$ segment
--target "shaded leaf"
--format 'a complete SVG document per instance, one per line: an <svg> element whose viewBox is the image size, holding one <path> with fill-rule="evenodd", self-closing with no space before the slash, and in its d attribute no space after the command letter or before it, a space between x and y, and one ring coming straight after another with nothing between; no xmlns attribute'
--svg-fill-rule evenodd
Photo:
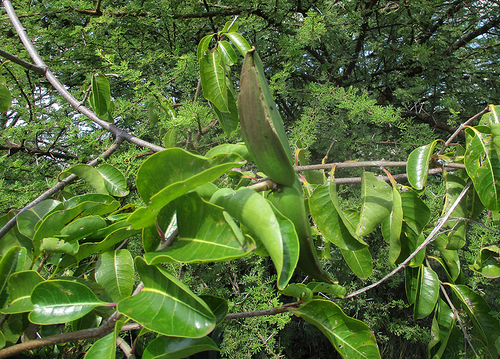
<svg viewBox="0 0 500 359"><path fill-rule="evenodd" d="M151 341L144 351L142 358L145 359L182 359L200 352L211 350L216 351L220 351L215 342L208 337L198 338L195 339L191 338L184 338L174 337L160 336Z"/></svg>
<svg viewBox="0 0 500 359"><path fill-rule="evenodd" d="M469 266L470 269L488 278L496 278L500 277L500 249L497 245L493 245L481 249L473 265Z"/></svg>
<svg viewBox="0 0 500 359"><path fill-rule="evenodd" d="M5 84L4 83L0 83L0 113L3 113L9 110L11 105L11 95L9 90Z"/></svg>
<svg viewBox="0 0 500 359"><path fill-rule="evenodd" d="M381 358L374 335L369 329L367 325L360 321L349 317L333 302L320 299L316 299L298 308L290 307L291 312L317 327L329 340L343 358Z"/></svg>
<svg viewBox="0 0 500 359"><path fill-rule="evenodd" d="M103 164L96 168L101 175L104 182L104 186L109 194L116 197L123 197L128 195L129 191L127 187L126 179L120 170L113 166L108 164Z"/></svg>
<svg viewBox="0 0 500 359"><path fill-rule="evenodd" d="M229 39L240 53L243 57L244 57L247 51L251 49L250 45L249 44L245 39L243 36L238 33L234 32L228 32L230 33L225 33L225 36L229 38Z"/></svg>
<svg viewBox="0 0 500 359"><path fill-rule="evenodd" d="M29 314L29 319L32 323L44 325L56 324L70 322L84 316L98 306L107 306L108 304L99 300L92 290L83 284L73 281L57 279L59 280L47 280L37 285L33 290L31 298L34 307L33 311Z"/></svg>
<svg viewBox="0 0 500 359"><path fill-rule="evenodd" d="M212 312L215 316L216 320L216 325L218 325L224 321L229 310L228 304L227 300L222 298L210 295L200 295L199 297L207 304Z"/></svg>
<svg viewBox="0 0 500 359"><path fill-rule="evenodd" d="M227 135L229 135L234 132L237 128L239 123L239 119L237 103L232 91L227 91L228 103L228 112L222 112L215 106L212 107L222 128Z"/></svg>
<svg viewBox="0 0 500 359"><path fill-rule="evenodd" d="M252 160L246 145L243 143L238 143L234 144L228 143L226 144L222 144L212 148L207 152L205 156L210 158L221 154L236 153L240 155L240 156L248 161L252 161Z"/></svg>
<svg viewBox="0 0 500 359"><path fill-rule="evenodd" d="M89 101L91 106L96 114L100 117L107 113L110 107L110 87L109 82L105 76L100 73L96 73L98 74L93 75L91 81L91 92L89 97Z"/></svg>
<svg viewBox="0 0 500 359"><path fill-rule="evenodd" d="M117 337L119 336L121 327L125 324L125 318L120 318L115 324L113 332L98 340L97 340L87 352L84 357L84 359L115 359L116 355Z"/></svg>
<svg viewBox="0 0 500 359"><path fill-rule="evenodd" d="M373 269L372 258L371 254L368 248L364 248L356 251L341 249L342 256L350 268L359 278L364 280L368 278L371 274Z"/></svg>
<svg viewBox="0 0 500 359"><path fill-rule="evenodd" d="M453 346L457 346L457 342L452 339L454 334L460 335L459 331L455 324L456 322L456 318L451 309L444 301L440 299L437 306L433 320L431 330L431 340L428 345L429 354L429 358L436 359L442 358L445 353L449 343ZM447 359L447 356L443 357Z"/></svg>
<svg viewBox="0 0 500 359"><path fill-rule="evenodd" d="M445 203L443 207L442 215L448 212L450 208L459 196L466 184L461 178L450 174L443 170L443 175L445 179L446 188L445 197ZM448 235L448 243L446 247L447 249L454 250L462 248L466 241L466 227L467 223L463 220L447 220L443 226L443 228L454 228ZM465 197L460 202L451 215L451 218L467 218L467 201Z"/></svg>
<svg viewBox="0 0 500 359"><path fill-rule="evenodd" d="M231 44L227 41L218 41L218 46L222 59L226 65L231 66L235 63L237 62L237 56Z"/></svg>
<svg viewBox="0 0 500 359"><path fill-rule="evenodd" d="M184 284L160 267L147 265L140 257L136 257L135 262L138 272L145 286L143 290L136 295L124 299L118 303L117 308L118 312L131 318L146 328L167 336L180 336L190 338L200 338L211 332L215 326L215 317L206 303L189 290Z"/></svg>
<svg viewBox="0 0 500 359"><path fill-rule="evenodd" d="M306 286L305 284L299 283L291 283L287 285L287 287L282 291L282 295L295 297L299 300L303 301L304 302L308 302L312 300L313 298L313 291Z"/></svg>
<svg viewBox="0 0 500 359"><path fill-rule="evenodd" d="M61 202L55 200L49 199L41 202L34 206L28 210L19 214L17 218L17 226L20 232L25 236L29 238L33 238L35 231L35 227L39 221L42 221L43 217L48 213L56 209L60 209L62 206Z"/></svg>
<svg viewBox="0 0 500 359"><path fill-rule="evenodd" d="M6 309L0 310L1 313L6 314L11 314L27 312L33 310L33 306L31 302L31 294L34 287L44 280L36 271L31 270L29 271L25 271L13 273L9 278L8 283L10 298L10 304Z"/></svg>
<svg viewBox="0 0 500 359"><path fill-rule="evenodd" d="M95 268L95 278L97 283L101 284L114 302L117 302L131 295L133 290L134 282L134 266L133 259L129 251L125 249L108 251L101 254Z"/></svg>
<svg viewBox="0 0 500 359"><path fill-rule="evenodd" d="M178 130L177 128L173 128L168 131L165 134L162 141L164 147L167 148L176 147L177 145Z"/></svg>
<svg viewBox="0 0 500 359"><path fill-rule="evenodd" d="M473 333L479 340L483 342L486 347L494 344L500 335L500 328L498 320L490 314L491 309L483 297L482 297L473 291L468 287L464 285L456 285L448 283L444 283L450 286L453 292L461 303L466 312L473 324Z"/></svg>
<svg viewBox="0 0 500 359"><path fill-rule="evenodd" d="M31 254L33 246L31 239L23 235L16 226L11 229L1 238L0 243L0 257L6 255L14 246L23 247L27 249L28 255L31 259ZM0 228L6 225L9 220L15 216L15 213L10 212L0 217Z"/></svg>
<svg viewBox="0 0 500 359"><path fill-rule="evenodd" d="M444 261L445 269L450 275L450 281L456 281L460 273L460 263L457 250L453 250L447 249L448 239L447 235L441 234L434 240L434 244L439 250Z"/></svg>
<svg viewBox="0 0 500 359"><path fill-rule="evenodd" d="M22 247L17 246L13 246L0 260L0 308L4 308L7 302L9 294L7 289L8 287L8 280L11 275L16 272L22 271L26 260L26 249Z"/></svg>
<svg viewBox="0 0 500 359"><path fill-rule="evenodd" d="M346 288L337 284L332 284L321 282L310 282L306 285L312 292L317 293L332 294L340 298L344 298L344 297L346 293Z"/></svg>
<svg viewBox="0 0 500 359"><path fill-rule="evenodd" d="M432 155L435 147L438 141L436 140L429 144L419 147L411 152L408 158L407 164L407 168L408 180L412 187L418 190L422 190L426 185L430 161Z"/></svg>
<svg viewBox="0 0 500 359"><path fill-rule="evenodd" d="M420 265L417 280L417 286L415 295L414 312L414 319L416 320L424 318L430 314L433 310L439 297L439 280L437 274L431 269L423 265Z"/></svg>
<svg viewBox="0 0 500 359"><path fill-rule="evenodd" d="M62 239L58 238L47 237L42 239L39 248L41 253L62 253L67 254L74 255L78 252L79 248L79 242L69 243Z"/></svg>

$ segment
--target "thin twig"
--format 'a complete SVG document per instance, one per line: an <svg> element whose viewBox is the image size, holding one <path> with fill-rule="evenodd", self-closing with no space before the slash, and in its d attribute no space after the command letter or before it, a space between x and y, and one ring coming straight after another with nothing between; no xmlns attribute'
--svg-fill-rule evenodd
<svg viewBox="0 0 500 359"><path fill-rule="evenodd" d="M296 172L303 171L312 170L331 169L334 165L337 168L351 168L374 167L405 167L408 163L405 161L360 161L356 162L349 162L333 163L321 164L302 166L294 166ZM465 166L463 164L455 163L448 163L443 167L454 169L465 169Z"/></svg>
<svg viewBox="0 0 500 359"><path fill-rule="evenodd" d="M396 268L388 274L378 281L345 296L345 299L351 298L363 293L379 285L397 273L402 269L425 247L432 242L439 233L440 230L443 226L448 220L453 212L467 192L473 182L469 181L460 194L451 206L444 216L439 219L437 224L421 245L404 261Z"/></svg>

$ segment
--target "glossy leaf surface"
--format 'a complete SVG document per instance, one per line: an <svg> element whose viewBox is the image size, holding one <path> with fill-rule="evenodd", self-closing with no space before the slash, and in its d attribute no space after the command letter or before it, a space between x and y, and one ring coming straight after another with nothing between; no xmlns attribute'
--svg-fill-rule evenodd
<svg viewBox="0 0 500 359"><path fill-rule="evenodd" d="M407 168L408 180L412 187L418 190L422 190L426 185L430 162L432 154L437 143L437 140L429 144L424 146L419 147L411 152L408 158L407 164Z"/></svg>
<svg viewBox="0 0 500 359"><path fill-rule="evenodd" d="M447 283L451 288L458 299L462 304L462 305L473 324L473 335L474 335L487 346L494 344L500 335L500 326L498 320L490 314L491 309L483 297L482 297L464 285L455 285Z"/></svg>
<svg viewBox="0 0 500 359"><path fill-rule="evenodd" d="M14 246L0 259L0 308L4 308L7 303L8 295L8 282L9 278L13 273L18 272L22 270L26 260L26 249L22 247Z"/></svg>
<svg viewBox="0 0 500 359"><path fill-rule="evenodd" d="M218 49L214 49L209 51L199 60L201 81L204 97L214 105L220 111L225 112L229 112L228 103L228 92L224 67L220 53Z"/></svg>
<svg viewBox="0 0 500 359"><path fill-rule="evenodd" d="M28 256L31 257L31 254L33 246L31 239L23 235L16 226L10 230L1 238L0 243L0 256L5 256L11 249L13 247L17 246L26 248L28 252ZM7 224L7 222L16 215L12 212L10 212L0 217L0 228Z"/></svg>
<svg viewBox="0 0 500 359"><path fill-rule="evenodd" d="M365 280L370 276L373 270L372 256L368 248L365 248L355 251L341 249L342 256L348 265L351 270L361 279Z"/></svg>
<svg viewBox="0 0 500 359"><path fill-rule="evenodd" d="M238 33L234 32L230 32L225 34L224 35L228 37L233 44L243 57L244 57L247 51L251 49L251 48L249 44L243 36Z"/></svg>
<svg viewBox="0 0 500 359"><path fill-rule="evenodd" d="M456 342L450 340L453 336L453 334L458 332L458 328L456 326L456 318L451 309L441 298L438 302L437 309L434 316L431 329L431 340L428 346L429 352L429 358L436 359L445 358L448 356L443 356L446 352L449 342L452 347Z"/></svg>
<svg viewBox="0 0 500 359"><path fill-rule="evenodd" d="M496 278L500 277L500 249L497 245L494 245L482 248L473 265L468 268L488 278Z"/></svg>
<svg viewBox="0 0 500 359"><path fill-rule="evenodd" d="M481 132L480 130L490 132L489 128L467 128L466 135L467 146L464 161L467 173L472 180L476 191L481 201L485 207L493 211L500 211L500 184L498 180L500 178L499 139L499 124L496 124L491 127L491 133Z"/></svg>
<svg viewBox="0 0 500 359"><path fill-rule="evenodd" d="M43 220L43 217L48 213L57 208L62 206L61 202L55 200L49 199L39 203L28 210L19 214L17 218L17 226L20 232L25 236L29 238L33 238L35 231L35 227L38 222Z"/></svg>
<svg viewBox="0 0 500 359"><path fill-rule="evenodd" d="M106 305L107 303L100 301L94 293L85 285L77 282L66 280L48 280L37 285L33 290L31 298L34 308L30 314L29 319L32 323L44 325L56 324L70 322L84 316L96 307Z"/></svg>
<svg viewBox="0 0 500 359"><path fill-rule="evenodd" d="M90 104L94 111L98 116L102 116L106 114L110 107L110 97L111 99L109 82L103 74L98 73L92 76L91 83L91 92L89 98Z"/></svg>
<svg viewBox="0 0 500 359"><path fill-rule="evenodd" d="M121 327L122 327L125 321L125 318L120 318L115 324L113 332L98 340L97 340L87 352L84 357L84 359L112 359L116 358L117 342L117 337L119 336Z"/></svg>
<svg viewBox="0 0 500 359"><path fill-rule="evenodd" d="M114 302L117 302L131 295L134 284L134 266L133 259L129 251L125 249L115 250L105 252L100 256L95 268L95 278L97 283L101 284Z"/></svg>
<svg viewBox="0 0 500 359"><path fill-rule="evenodd" d="M137 256L135 263L145 287L141 292L136 295L124 299L118 303L117 309L121 314L125 315L151 330L167 336L180 336L190 338L200 338L211 332L215 326L215 317L206 303L189 290L184 284L160 267L147 265L141 258Z"/></svg>
<svg viewBox="0 0 500 359"><path fill-rule="evenodd" d="M208 337L198 338L186 338L174 337L160 336L149 343L144 352L143 359L182 359L200 352L211 350L216 351L220 351L215 342Z"/></svg>
<svg viewBox="0 0 500 359"><path fill-rule="evenodd" d="M333 302L320 299L316 299L298 308L290 307L291 312L317 327L330 341L343 358L363 358L369 359L381 358L374 335L369 329L367 325L360 321L349 317Z"/></svg>
<svg viewBox="0 0 500 359"><path fill-rule="evenodd" d="M344 297L346 293L346 288L340 285L336 284L332 284L320 282L308 282L307 287L314 293L318 293L320 292L326 294L332 294L340 298L344 298Z"/></svg>
<svg viewBox="0 0 500 359"><path fill-rule="evenodd" d="M424 318L430 314L433 310L439 297L439 280L437 274L431 269L423 265L420 265L417 280L417 286L415 295L414 312L414 319L416 320Z"/></svg>
<svg viewBox="0 0 500 359"><path fill-rule="evenodd" d="M116 197L122 197L127 196L129 192L127 186L126 180L122 172L115 167L111 165L107 164L103 164L96 168L96 169L101 175L104 182L104 186L109 194Z"/></svg>
<svg viewBox="0 0 500 359"><path fill-rule="evenodd" d="M179 232L176 242L166 250L161 252L147 252L144 257L148 264L154 264L174 261L186 263L195 262L207 262L228 260L241 257L251 252L255 247L253 241L247 237L245 238L231 217L219 207L204 201L195 193L190 193L181 198L177 207L177 217Z"/></svg>
<svg viewBox="0 0 500 359"><path fill-rule="evenodd" d="M6 314L13 314L27 312L33 310L33 306L31 302L31 295L33 288L44 280L36 271L29 270L31 271L24 271L13 273L10 277L8 283L10 298L10 304L6 309L0 310L1 313Z"/></svg>

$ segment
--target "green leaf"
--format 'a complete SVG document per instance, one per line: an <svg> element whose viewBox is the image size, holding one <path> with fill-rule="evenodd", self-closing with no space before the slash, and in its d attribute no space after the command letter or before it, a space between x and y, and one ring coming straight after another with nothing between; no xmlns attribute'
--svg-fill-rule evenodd
<svg viewBox="0 0 500 359"><path fill-rule="evenodd" d="M398 258L401 252L401 243L400 239L401 235L403 220L403 210L402 199L398 189L395 182L393 183L392 192L393 208L392 208L389 220L390 231L389 240L389 253L388 260L389 264L394 264Z"/></svg>
<svg viewBox="0 0 500 359"><path fill-rule="evenodd" d="M9 90L5 84L1 83L0 84L0 113L3 113L9 110L11 105L11 95Z"/></svg>
<svg viewBox="0 0 500 359"><path fill-rule="evenodd" d="M316 188L309 200L309 208L312 216L321 233L326 240L345 250L354 251L360 250L366 247L366 245L359 242L346 227L334 204L331 199L328 185L321 185Z"/></svg>
<svg viewBox="0 0 500 359"><path fill-rule="evenodd" d="M478 129L490 131L488 128L466 128L466 142L467 146L464 161L467 173L472 180L476 191L483 205L490 210L495 211L500 211L500 184L498 180L500 177L500 164L498 142L499 137L497 133L500 125L494 124L491 129L491 133L483 133Z"/></svg>
<svg viewBox="0 0 500 359"><path fill-rule="evenodd" d="M46 237L42 239L39 248L41 253L61 253L65 254L74 255L78 252L79 248L79 242L69 243L59 238Z"/></svg>
<svg viewBox="0 0 500 359"><path fill-rule="evenodd" d="M18 246L14 246L1 258L0 263L0 308L5 307L8 297L8 280L11 275L16 272L22 271L26 260L26 249Z"/></svg>
<svg viewBox="0 0 500 359"><path fill-rule="evenodd" d="M482 275L487 278L496 278L500 277L500 249L497 245L493 245L481 249L481 250L476 259L473 265L469 266L470 269Z"/></svg>
<svg viewBox="0 0 500 359"><path fill-rule="evenodd" d="M107 223L102 217L98 216L88 216L76 219L70 223L60 231L60 235L63 236L65 241L69 243L72 243L89 236L94 233L103 228L107 227Z"/></svg>
<svg viewBox="0 0 500 359"><path fill-rule="evenodd" d="M332 294L340 298L344 298L347 291L345 287L336 284L332 284L321 282L308 282L307 286L312 292L317 293Z"/></svg>
<svg viewBox="0 0 500 359"><path fill-rule="evenodd" d="M429 354L429 358L436 359L442 358L445 353L449 342L451 346L455 346L457 342L452 340L453 334L457 334L458 330L455 324L456 322L456 318L449 306L444 301L440 299L437 305L431 329L431 340L428 346ZM447 356L443 357L447 359Z"/></svg>
<svg viewBox="0 0 500 359"><path fill-rule="evenodd" d="M95 268L95 278L97 283L101 284L114 302L117 302L131 295L133 290L134 282L134 266L133 259L129 251L124 249L105 252L100 256Z"/></svg>
<svg viewBox="0 0 500 359"><path fill-rule="evenodd" d="M129 191L127 187L127 183L125 178L121 171L115 167L111 165L107 164L103 164L96 168L101 175L104 182L104 186L109 194L116 197L124 197L128 195Z"/></svg>
<svg viewBox="0 0 500 359"><path fill-rule="evenodd" d="M56 209L61 209L62 205L60 201L49 199L39 203L28 210L19 214L17 218L17 226L20 233L29 238L33 238L35 232L35 228L38 222L42 221L44 216L52 211Z"/></svg>
<svg viewBox="0 0 500 359"><path fill-rule="evenodd" d="M275 266L278 274L278 287L281 291L286 285L290 279L297 264L299 253L299 244L298 239L293 223L276 210L265 198L251 189L247 188L242 188L237 191L229 189L222 189L215 193L210 201L222 207L232 216L250 230L251 234L263 243Z"/></svg>
<svg viewBox="0 0 500 359"><path fill-rule="evenodd" d="M208 337L198 338L194 339L190 338L160 336L151 341L144 351L142 358L145 359L182 359L200 352L211 350L216 351L220 351L215 342Z"/></svg>
<svg viewBox="0 0 500 359"><path fill-rule="evenodd" d="M290 283L292 284L288 284L286 288L282 291L282 295L295 297L299 300L303 301L304 302L308 302L312 300L313 298L313 293L311 289L310 289L305 285L301 283Z"/></svg>
<svg viewBox="0 0 500 359"><path fill-rule="evenodd" d="M162 252L148 252L143 257L149 265L175 261L185 263L223 261L238 258L249 254L255 247L255 243L247 237L246 239L232 219L219 207L204 201L195 193L190 193L179 199L177 207L177 221L179 232L178 238L174 244Z"/></svg>
<svg viewBox="0 0 500 359"><path fill-rule="evenodd" d="M405 290L408 302L411 305L415 303L417 294L418 286L418 279L420 267L415 268L409 267L405 267Z"/></svg>
<svg viewBox="0 0 500 359"><path fill-rule="evenodd" d="M211 50L199 60L201 83L204 97L213 104L220 112L229 112L228 103L228 95L225 71L220 53L218 49Z"/></svg>
<svg viewBox="0 0 500 359"><path fill-rule="evenodd" d="M374 335L369 329L367 325L360 321L349 317L333 302L320 299L316 299L298 308L292 307L289 308L291 312L317 327L329 340L343 358L364 358L368 359L381 358Z"/></svg>
<svg viewBox="0 0 500 359"><path fill-rule="evenodd" d="M95 342L85 355L83 359L116 359L116 348L117 344L116 340L120 333L121 328L125 322L125 318L121 318L115 323L115 327L112 333L109 334Z"/></svg>
<svg viewBox="0 0 500 359"><path fill-rule="evenodd" d="M228 301L222 298L210 295L200 295L199 297L207 304L212 312L215 316L216 320L216 325L218 325L224 321L229 310L228 305Z"/></svg>
<svg viewBox="0 0 500 359"><path fill-rule="evenodd" d="M373 173L363 171L361 187L361 196L362 204L360 218L356 228L356 233L358 238L366 235L372 232L383 222L390 216L393 205L391 198L393 194L389 185L380 179L377 179Z"/></svg>
<svg viewBox="0 0 500 359"><path fill-rule="evenodd" d="M59 178L63 179L69 175L69 173L74 174L83 179L96 190L97 193L104 194L108 194L103 178L99 171L93 167L86 164L78 164L60 173Z"/></svg>
<svg viewBox="0 0 500 359"><path fill-rule="evenodd" d="M485 113L481 118L479 125L489 126L493 125L498 124L500 123L500 106L489 105L489 112Z"/></svg>
<svg viewBox="0 0 500 359"><path fill-rule="evenodd" d="M148 108L149 122L149 126L150 128L154 128L155 127L157 123L159 118L158 115L158 108L157 104L151 104Z"/></svg>
<svg viewBox="0 0 500 359"><path fill-rule="evenodd" d="M238 29L238 25L236 22L232 21L227 21L224 26L222 30L218 32L220 33L218 34L223 34L229 31L230 32L236 32ZM232 27L231 25L232 23Z"/></svg>
<svg viewBox="0 0 500 359"><path fill-rule="evenodd" d="M430 161L433 152L438 140L436 140L431 143L427 145L419 147L411 152L408 158L407 165L407 170L408 180L412 187L418 190L422 190L426 185Z"/></svg>
<svg viewBox="0 0 500 359"><path fill-rule="evenodd" d="M212 39L215 34L209 34L211 35L206 35L206 36L202 38L198 45L197 50L197 58L199 62L205 55L207 51L209 46Z"/></svg>
<svg viewBox="0 0 500 359"><path fill-rule="evenodd" d="M83 284L72 281L59 279L57 280L47 280L37 285L33 290L31 298L34 307L33 311L29 314L29 319L32 323L44 325L56 324L70 322L84 316L98 306L107 306L108 304L99 300L92 290Z"/></svg>
<svg viewBox="0 0 500 359"><path fill-rule="evenodd" d="M439 297L439 280L437 274L431 269L423 265L420 265L417 281L417 286L415 295L414 312L414 320L425 318L433 311Z"/></svg>
<svg viewBox="0 0 500 359"><path fill-rule="evenodd" d="M231 135L238 127L239 121L238 109L237 104L235 97L232 92L233 91L228 91L227 95L228 97L228 112L222 112L215 106L212 107L222 128L227 135Z"/></svg>
<svg viewBox="0 0 500 359"><path fill-rule="evenodd" d="M444 283L450 286L453 292L460 301L473 324L473 335L474 335L487 346L493 345L500 335L500 328L498 320L489 313L491 313L491 309L485 300L479 295L466 286L464 285L456 285L448 283Z"/></svg>
<svg viewBox="0 0 500 359"><path fill-rule="evenodd" d="M89 97L89 101L91 106L96 114L101 117L107 113L110 107L110 87L109 82L105 76L100 73L96 73L98 74L93 75L91 81L91 92Z"/></svg>
<svg viewBox="0 0 500 359"><path fill-rule="evenodd" d="M244 143L238 143L234 144L228 143L226 144L222 144L218 146L214 147L207 152L205 156L210 158L220 154L237 153L243 158L249 161L252 161L251 157L247 148Z"/></svg>
<svg viewBox="0 0 500 359"><path fill-rule="evenodd" d="M342 255L349 267L359 278L364 280L368 278L371 274L373 270L372 257L368 248L364 248L356 251L341 249Z"/></svg>
<svg viewBox="0 0 500 359"><path fill-rule="evenodd" d="M445 180L446 186L445 199L445 203L443 207L442 215L448 212L450 208L459 196L466 184L462 179L457 176L449 174L444 169L443 174ZM462 220L448 220L443 226L443 228L454 228L448 235L448 240L447 249L453 250L462 248L465 244L466 240L466 221ZM467 218L467 202L465 198L460 201L460 203L451 214L451 218Z"/></svg>
<svg viewBox="0 0 500 359"><path fill-rule="evenodd" d="M158 211L170 202L199 186L213 181L230 169L240 165L241 156L234 154L222 154L211 158L195 155L179 148L171 148L155 154L148 158L141 166L138 173L136 183L139 194L148 207L136 210L127 220L135 229L154 226Z"/></svg>
<svg viewBox="0 0 500 359"><path fill-rule="evenodd" d="M31 302L31 294L34 287L44 280L36 271L31 270L29 271L25 271L13 273L9 278L8 283L10 298L10 304L7 308L0 311L2 314L14 314L18 313L29 312L33 310L33 306Z"/></svg>
<svg viewBox="0 0 500 359"><path fill-rule="evenodd" d="M140 257L136 257L135 263L145 287L139 294L124 299L118 303L117 309L120 313L129 317L148 329L167 336L180 336L190 338L200 338L211 332L215 326L215 317L206 303L189 290L186 286L161 267L147 265Z"/></svg>
<svg viewBox="0 0 500 359"><path fill-rule="evenodd" d="M226 65L231 66L235 63L237 62L237 56L231 44L227 41L219 41L218 44L218 48L219 48L222 59Z"/></svg>
<svg viewBox="0 0 500 359"><path fill-rule="evenodd" d="M167 148L176 147L177 145L178 132L179 132L177 128L173 128L168 131L165 134L162 141L164 147Z"/></svg>
<svg viewBox="0 0 500 359"><path fill-rule="evenodd" d="M439 250L444 261L443 264L445 265L444 269L447 271L450 276L450 281L456 281L461 271L460 266L460 262L457 250L453 250L447 249L448 239L447 235L441 234L434 240L435 247Z"/></svg>
<svg viewBox="0 0 500 359"><path fill-rule="evenodd" d="M16 246L23 247L27 249L28 256L31 258L32 248L33 250L33 244L31 239L21 234L17 227L14 227L6 233L0 240L0 258L5 255L10 251L12 247ZM10 212L0 217L0 228L2 228L9 220L15 216L16 213Z"/></svg>
<svg viewBox="0 0 500 359"><path fill-rule="evenodd" d="M225 33L225 36L229 38L229 39L240 53L243 57L244 57L247 51L251 49L251 47L244 37L238 33L234 32L228 32L230 33Z"/></svg>

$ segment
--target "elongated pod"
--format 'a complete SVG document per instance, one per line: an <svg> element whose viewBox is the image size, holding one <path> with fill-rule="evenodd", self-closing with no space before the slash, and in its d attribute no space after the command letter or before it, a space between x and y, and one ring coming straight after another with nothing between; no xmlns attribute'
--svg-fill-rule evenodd
<svg viewBox="0 0 500 359"><path fill-rule="evenodd" d="M292 186L296 177L292 161L292 155L285 132L282 120L271 94L264 73L261 60L253 48L246 53L241 74L239 100L239 116L244 140L259 169L277 183L286 186Z"/></svg>
<svg viewBox="0 0 500 359"><path fill-rule="evenodd" d="M268 198L271 202L282 214L293 222L299 239L300 247L300 253L297 267L305 274L317 280L328 283L335 283L323 269L321 264L317 255L317 251L312 240L310 225L307 212L305 207L302 186L297 177L296 181L293 186L288 187L284 186L280 188L276 191L270 194Z"/></svg>

